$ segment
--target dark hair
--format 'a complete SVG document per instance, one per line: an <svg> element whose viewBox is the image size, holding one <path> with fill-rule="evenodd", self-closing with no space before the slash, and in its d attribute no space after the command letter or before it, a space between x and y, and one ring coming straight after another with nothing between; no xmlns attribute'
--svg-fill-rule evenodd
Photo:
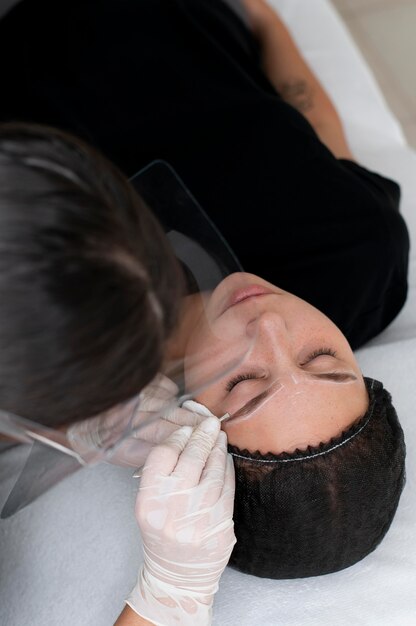
<svg viewBox="0 0 416 626"><path fill-rule="evenodd" d="M405 481L405 446L403 433L389 394L377 380L365 379L370 398L369 410L366 415L339 436L320 446L278 455L254 453L228 446L233 456L236 473L236 488L234 514L234 524L237 540L229 564L243 572L258 576L278 579L308 577L336 572L352 565L374 550L384 537L393 519Z"/></svg>
<svg viewBox="0 0 416 626"><path fill-rule="evenodd" d="M0 409L52 426L90 417L135 395L152 379L161 366L165 342L175 325L182 286L180 269L159 223L120 171L95 150L70 135L49 127L23 124L0 125Z"/></svg>

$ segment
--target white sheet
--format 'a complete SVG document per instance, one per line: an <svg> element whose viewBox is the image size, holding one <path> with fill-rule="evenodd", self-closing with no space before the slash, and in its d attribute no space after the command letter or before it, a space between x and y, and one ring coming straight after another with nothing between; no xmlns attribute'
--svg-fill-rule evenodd
<svg viewBox="0 0 416 626"><path fill-rule="evenodd" d="M74 475L16 517L0 523L0 624L6 626L108 626L114 622L135 579L140 559L140 549L133 511L136 484L128 470L103 465ZM392 393L405 431L408 446L407 485L391 529L379 548L360 563L338 574L296 581L275 581L250 577L226 568L215 603L214 626L324 626L416 626L416 544L414 537L416 522L416 464L413 452L416 445L416 424L413 418L414 395L413 390L416 361L415 252L412 251L410 278L411 288L409 301L404 311L391 326L367 347L359 351L358 357L365 374L381 379ZM272 4L276 6L292 30L305 55L332 95L344 121L353 151L364 165L391 176L402 184L403 196L402 209L412 233L416 234L416 183L412 175L416 168L416 156L405 144L401 129L389 111L375 83L345 29L327 0L273 0ZM7 491L2 485L0 496L0 508Z"/></svg>

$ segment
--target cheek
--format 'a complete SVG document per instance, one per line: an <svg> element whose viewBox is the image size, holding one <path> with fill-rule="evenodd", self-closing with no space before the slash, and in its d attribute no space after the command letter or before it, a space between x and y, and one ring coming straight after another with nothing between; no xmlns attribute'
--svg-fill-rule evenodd
<svg viewBox="0 0 416 626"><path fill-rule="evenodd" d="M205 346L209 343L209 329L205 323L199 322L197 326L193 328L191 333L187 339L185 351L185 355L189 357L190 355L197 354L200 352L205 350Z"/></svg>
<svg viewBox="0 0 416 626"><path fill-rule="evenodd" d="M185 388L188 393L195 392L215 378L217 367L221 354L221 345L219 341L206 324L200 324L193 332L186 345L184 364L184 368Z"/></svg>
<svg viewBox="0 0 416 626"><path fill-rule="evenodd" d="M214 390L211 388L213 383L225 372L229 369L220 352L211 342L209 347L191 354L186 354L184 366L184 376L185 388L187 393L192 393L197 401L203 404L207 402L212 403L217 396Z"/></svg>
<svg viewBox="0 0 416 626"><path fill-rule="evenodd" d="M241 364L246 356L249 346L240 338L226 338L204 332L189 341L186 351L184 363L185 386L188 393L195 392L201 393L204 398L208 397L210 402L216 402L225 395L225 381L220 388L217 381L228 379ZM212 389L208 389L206 394L204 388L212 385Z"/></svg>

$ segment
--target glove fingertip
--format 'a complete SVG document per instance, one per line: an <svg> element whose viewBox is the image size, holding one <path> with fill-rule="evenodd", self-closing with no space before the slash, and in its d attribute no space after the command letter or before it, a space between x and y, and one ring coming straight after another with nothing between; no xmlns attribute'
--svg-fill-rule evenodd
<svg viewBox="0 0 416 626"><path fill-rule="evenodd" d="M228 442L227 436L225 432L226 431L220 430L219 434L218 435L218 441L221 446L226 447Z"/></svg>

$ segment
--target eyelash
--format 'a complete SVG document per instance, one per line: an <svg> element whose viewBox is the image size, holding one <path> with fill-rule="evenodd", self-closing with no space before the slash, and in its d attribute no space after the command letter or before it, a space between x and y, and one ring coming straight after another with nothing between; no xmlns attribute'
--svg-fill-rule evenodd
<svg viewBox="0 0 416 626"><path fill-rule="evenodd" d="M229 392L237 385L241 382L247 380L257 379L260 377L254 373L245 373L243 374L239 374L229 380L226 384L226 391ZM324 347L326 348L320 348L316 350L309 354L305 362L301 364L303 366L307 364L320 356L328 355L336 359L337 353L333 349Z"/></svg>
<svg viewBox="0 0 416 626"><path fill-rule="evenodd" d="M337 354L336 351L332 350L331 348L325 347L324 348L320 348L316 350L309 354L306 360L302 365L305 365L316 358L323 355L328 355L332 357L336 358Z"/></svg>
<svg viewBox="0 0 416 626"><path fill-rule="evenodd" d="M226 391L229 392L238 384L243 381L253 379L257 379L259 378L256 374L252 373L247 373L245 374L240 374L229 380L226 385Z"/></svg>

